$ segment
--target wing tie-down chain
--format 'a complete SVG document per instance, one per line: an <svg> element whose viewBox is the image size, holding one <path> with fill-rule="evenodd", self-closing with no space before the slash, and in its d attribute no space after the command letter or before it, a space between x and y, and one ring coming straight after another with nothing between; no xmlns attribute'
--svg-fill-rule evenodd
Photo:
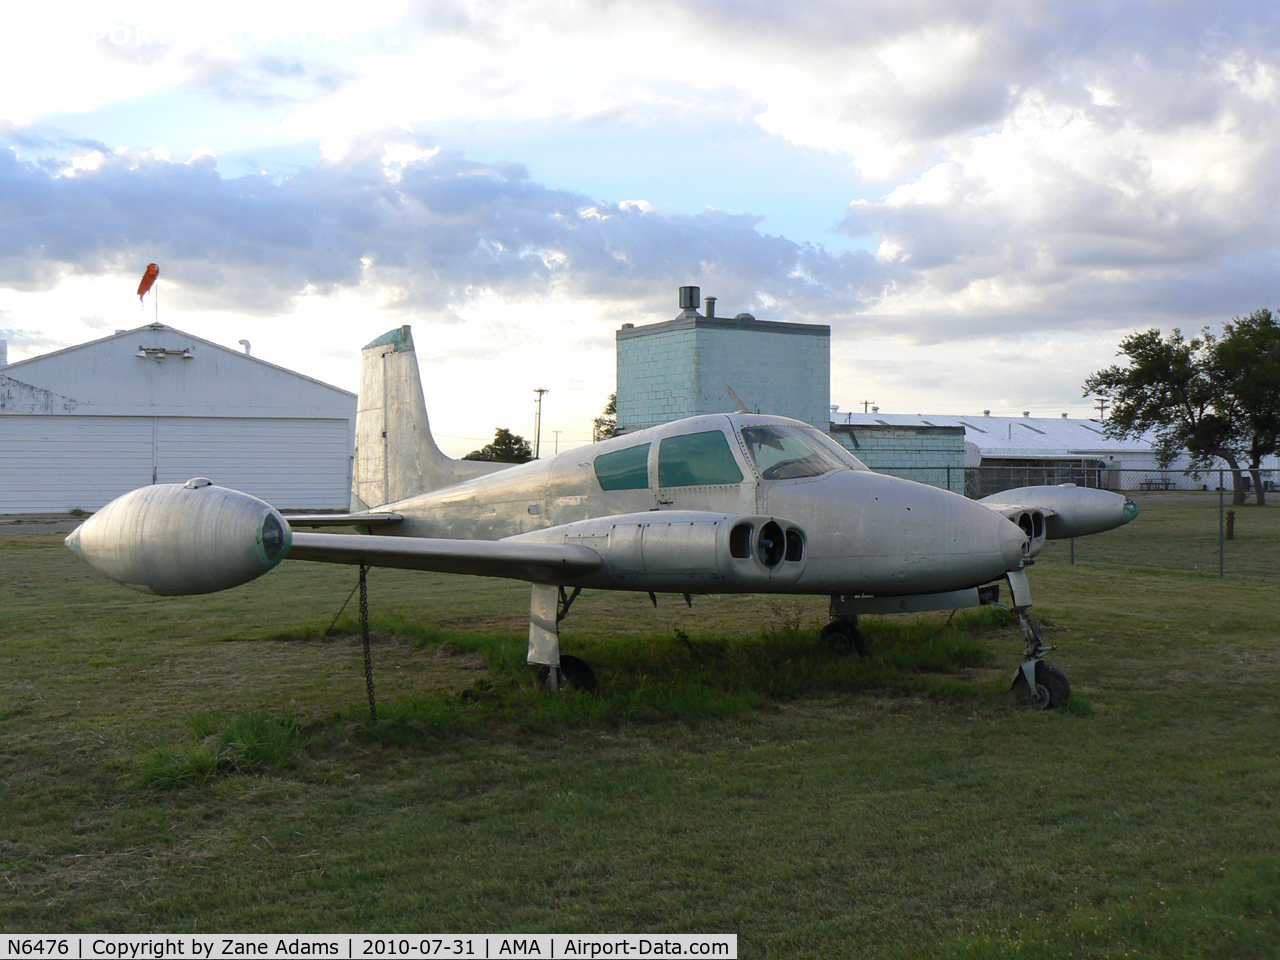
<svg viewBox="0 0 1280 960"><path fill-rule="evenodd" d="M377 718L371 655L366 575L368 568L362 563L359 569L359 609L361 624L364 668L368 700L371 719L376 722Z"/></svg>

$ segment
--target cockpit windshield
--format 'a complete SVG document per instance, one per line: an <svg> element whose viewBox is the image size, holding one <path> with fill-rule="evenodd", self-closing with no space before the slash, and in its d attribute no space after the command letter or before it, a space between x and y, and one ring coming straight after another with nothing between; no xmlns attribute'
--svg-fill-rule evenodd
<svg viewBox="0 0 1280 960"><path fill-rule="evenodd" d="M741 432L742 438L762 478L768 480L793 479L820 476L834 470L866 470L866 466L830 439L811 427L768 425L743 426Z"/></svg>

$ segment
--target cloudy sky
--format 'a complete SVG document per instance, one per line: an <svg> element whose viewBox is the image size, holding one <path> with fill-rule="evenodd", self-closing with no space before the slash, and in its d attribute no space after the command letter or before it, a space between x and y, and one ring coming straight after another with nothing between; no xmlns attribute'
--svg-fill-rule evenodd
<svg viewBox="0 0 1280 960"><path fill-rule="evenodd" d="M0 329L12 361L151 321L133 291L147 262L160 263L160 321L230 346L249 338L255 355L354 390L360 346L390 327L412 323L434 428L447 451L463 454L502 426L531 434L534 387L545 387L544 442L582 443L613 385L615 328L674 317L681 283L718 297L718 312L832 325L832 401L848 411L870 400L891 413L1090 413L1079 387L1087 373L1113 361L1117 340L1134 328L1213 325L1261 306L1279 307L1280 19L1271 3L909 0L758 0L315 2L297 3L63 3L8 5L0 19Z"/></svg>

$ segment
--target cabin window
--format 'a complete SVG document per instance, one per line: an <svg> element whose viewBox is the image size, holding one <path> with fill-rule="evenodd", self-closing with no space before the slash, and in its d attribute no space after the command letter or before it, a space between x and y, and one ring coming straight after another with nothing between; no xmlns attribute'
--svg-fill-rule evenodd
<svg viewBox="0 0 1280 960"><path fill-rule="evenodd" d="M659 456L659 487L667 487L741 483L743 475L731 451L725 435L720 430L665 438L661 441Z"/></svg>
<svg viewBox="0 0 1280 960"><path fill-rule="evenodd" d="M650 443L597 456L594 462L594 469L602 490L608 491L640 489L645 489L649 486L647 466Z"/></svg>

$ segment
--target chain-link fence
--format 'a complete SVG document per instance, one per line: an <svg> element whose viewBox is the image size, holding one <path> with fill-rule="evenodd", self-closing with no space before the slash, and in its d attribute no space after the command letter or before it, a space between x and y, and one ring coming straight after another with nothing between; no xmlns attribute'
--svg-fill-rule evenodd
<svg viewBox="0 0 1280 960"><path fill-rule="evenodd" d="M1141 511L1135 522L1095 536L1047 543L1037 562L1095 564L1133 569L1170 570L1209 575L1280 580L1280 492L1276 492L1280 477L1262 473L1263 495L1271 504L1260 508L1250 476L1242 478L1248 490L1245 505L1234 505L1232 473L1218 470L1195 474L1169 470L1133 470L1067 466L1049 467L1003 465L995 467L952 467L880 468L881 472L944 488L977 499L1017 487L1068 483L1117 491L1137 503Z"/></svg>

